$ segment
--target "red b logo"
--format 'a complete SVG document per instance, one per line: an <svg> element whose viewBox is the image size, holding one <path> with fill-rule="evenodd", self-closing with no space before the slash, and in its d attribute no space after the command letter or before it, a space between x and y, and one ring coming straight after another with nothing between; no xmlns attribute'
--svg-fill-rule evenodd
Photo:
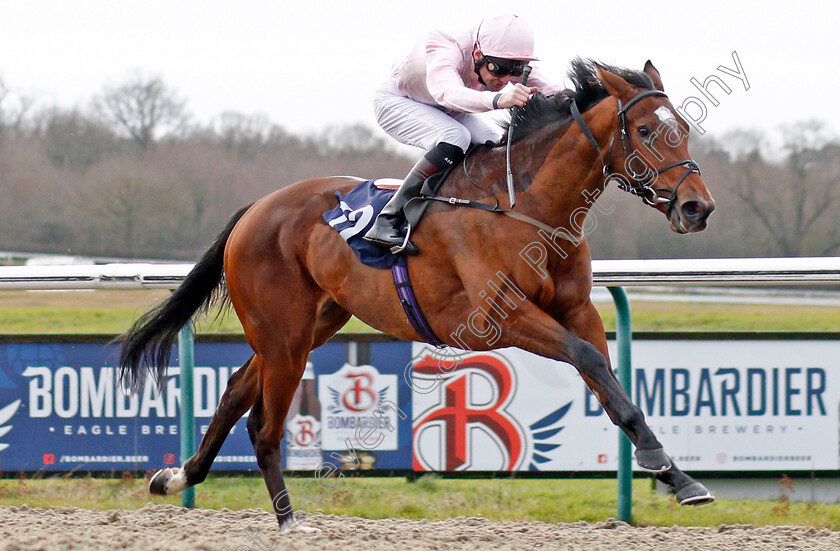
<svg viewBox="0 0 840 551"><path fill-rule="evenodd" d="M163 455L163 460L166 465L171 465L176 463L176 457L173 453L168 453Z"/></svg>
<svg viewBox="0 0 840 551"><path fill-rule="evenodd" d="M54 465L55 463L55 458L54 454L48 453L43 455L43 464L48 465Z"/></svg>
<svg viewBox="0 0 840 551"><path fill-rule="evenodd" d="M294 436L295 441L297 445L303 447L311 445L315 439L315 435L313 431L313 425L311 421L305 419L303 420L298 420L299 429Z"/></svg>
<svg viewBox="0 0 840 551"><path fill-rule="evenodd" d="M450 372L444 380L440 403L426 412L414 425L414 438L417 443L421 433L429 427L441 426L444 434L442 453L444 470L452 471L468 467L473 451L472 437L474 430L480 430L501 444L501 451L506 457L502 469L515 470L525 458L525 437L521 428L506 410L515 392L515 382L512 368L494 355L478 354L463 359ZM423 360L413 366L415 372L427 375L439 375L440 368L437 360L428 355ZM478 376L492 391L492 398L484 404L476 398L476 392L471 374ZM416 447L414 462L415 470L427 470L422 467Z"/></svg>
<svg viewBox="0 0 840 551"><path fill-rule="evenodd" d="M377 401L375 392L371 388L373 382L373 378L370 374L364 373L348 373L347 378L353 379L353 386L346 390L342 398L343 404L348 410L358 412L365 411L375 406Z"/></svg>

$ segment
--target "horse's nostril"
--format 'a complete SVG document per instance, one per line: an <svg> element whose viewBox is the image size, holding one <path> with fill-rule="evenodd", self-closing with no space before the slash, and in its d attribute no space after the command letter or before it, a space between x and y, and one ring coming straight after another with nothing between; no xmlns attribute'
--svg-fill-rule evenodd
<svg viewBox="0 0 840 551"><path fill-rule="evenodd" d="M696 201L688 201L682 205L681 209L684 215L689 218L696 218L702 215L704 210L700 203Z"/></svg>

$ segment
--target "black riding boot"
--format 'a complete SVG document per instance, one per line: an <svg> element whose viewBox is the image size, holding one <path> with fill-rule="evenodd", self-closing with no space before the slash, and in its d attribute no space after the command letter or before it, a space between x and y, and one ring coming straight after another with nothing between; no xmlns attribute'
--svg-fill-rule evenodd
<svg viewBox="0 0 840 551"><path fill-rule="evenodd" d="M456 146L442 142L417 162L393 196L380 213L369 231L365 234L364 239L386 248L401 247L405 241L401 228L403 221L403 207L413 198L418 196L426 179L459 161L463 154L462 150ZM417 254L419 251L415 245L408 243L403 251L407 254Z"/></svg>

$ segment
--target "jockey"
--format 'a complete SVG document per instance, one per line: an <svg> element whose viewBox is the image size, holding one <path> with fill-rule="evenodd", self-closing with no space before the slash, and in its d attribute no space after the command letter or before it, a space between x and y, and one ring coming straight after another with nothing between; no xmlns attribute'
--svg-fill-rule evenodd
<svg viewBox="0 0 840 551"><path fill-rule="evenodd" d="M420 147L428 152L411 170L364 238L383 247L401 246L405 240L401 230L403 218L402 210L409 200L419 195L422 185L427 178L461 161L471 143L497 142L500 137L498 124L474 114L524 105L532 93L538 91L550 95L560 91L562 86L546 81L536 68L531 71L527 87L520 83L524 67L535 60L533 32L525 21L512 13L485 18L477 27L452 33L434 30L414 46L408 56L393 66L390 77L374 94L374 109L378 124L390 135L404 144ZM416 254L417 248L408 242L405 253Z"/></svg>

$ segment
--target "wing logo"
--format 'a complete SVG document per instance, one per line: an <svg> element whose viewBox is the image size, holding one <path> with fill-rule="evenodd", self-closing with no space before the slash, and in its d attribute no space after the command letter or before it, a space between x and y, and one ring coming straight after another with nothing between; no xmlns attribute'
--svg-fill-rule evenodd
<svg viewBox="0 0 840 551"><path fill-rule="evenodd" d="M0 438L6 435L13 427L12 425L6 425L16 413L21 403L20 398L0 410ZM0 442L0 451L2 451L9 447L9 444Z"/></svg>
<svg viewBox="0 0 840 551"><path fill-rule="evenodd" d="M551 461L551 457L549 453L560 447L562 444L549 442L547 441L556 435L566 427L557 425L557 423L567 414L573 402L570 402L539 420L529 426L534 448L528 469L534 471L540 470L539 465Z"/></svg>
<svg viewBox="0 0 840 551"><path fill-rule="evenodd" d="M352 412L357 413L369 411L385 401L389 386L378 391L374 391L374 376L368 373L355 373L349 372L343 376L347 383L344 392L330 386L327 387L329 391L329 404L326 409L331 413L346 412Z"/></svg>

